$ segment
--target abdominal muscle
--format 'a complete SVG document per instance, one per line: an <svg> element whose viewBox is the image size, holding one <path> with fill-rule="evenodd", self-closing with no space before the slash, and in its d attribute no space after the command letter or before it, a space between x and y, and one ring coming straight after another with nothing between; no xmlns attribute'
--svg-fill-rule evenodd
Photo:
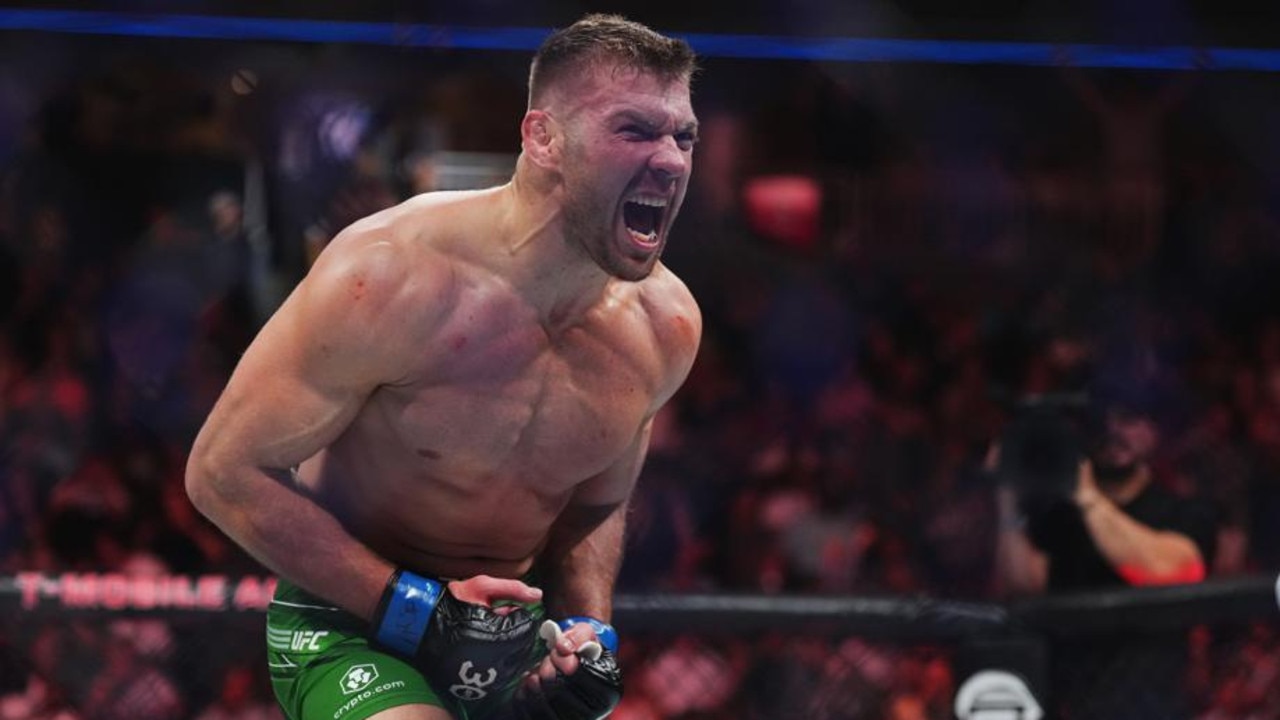
<svg viewBox="0 0 1280 720"><path fill-rule="evenodd" d="M483 477L461 478L454 474L449 481L387 461L360 463L362 470L355 470L353 462L344 462L340 446L324 451L301 465L296 476L298 484L344 525L348 532L391 563L412 571L441 578L460 579L482 574L496 577L521 578L529 573L554 518L567 498L546 498L531 490L529 480L495 474Z"/></svg>

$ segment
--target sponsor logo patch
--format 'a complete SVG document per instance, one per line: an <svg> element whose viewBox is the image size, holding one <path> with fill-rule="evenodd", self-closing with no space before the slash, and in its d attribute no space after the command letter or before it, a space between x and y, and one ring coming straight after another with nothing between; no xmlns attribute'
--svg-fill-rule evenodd
<svg viewBox="0 0 1280 720"><path fill-rule="evenodd" d="M358 664L349 668L340 681L343 694L348 695L362 691L378 678L378 672L374 664Z"/></svg>

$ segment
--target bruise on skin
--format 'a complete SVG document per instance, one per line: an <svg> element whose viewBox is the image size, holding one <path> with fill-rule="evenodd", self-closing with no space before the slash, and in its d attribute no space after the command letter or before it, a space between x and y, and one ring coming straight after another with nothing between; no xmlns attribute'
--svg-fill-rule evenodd
<svg viewBox="0 0 1280 720"><path fill-rule="evenodd" d="M682 315L675 315L673 319L673 324L677 332L682 336L691 339L694 335L694 329L692 324L686 316Z"/></svg>
<svg viewBox="0 0 1280 720"><path fill-rule="evenodd" d="M354 300L360 300L365 295L366 285L364 278L357 278L354 283L352 293Z"/></svg>
<svg viewBox="0 0 1280 720"><path fill-rule="evenodd" d="M455 351L459 351L466 347L468 340L465 335L458 335L451 340L451 346Z"/></svg>
<svg viewBox="0 0 1280 720"><path fill-rule="evenodd" d="M441 456L440 452L425 448L418 448L416 453L421 457L432 460L439 460Z"/></svg>

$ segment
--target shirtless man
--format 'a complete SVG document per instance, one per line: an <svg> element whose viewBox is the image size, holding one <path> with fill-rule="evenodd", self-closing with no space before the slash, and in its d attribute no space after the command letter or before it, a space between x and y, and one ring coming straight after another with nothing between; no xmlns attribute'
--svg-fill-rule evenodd
<svg viewBox="0 0 1280 720"><path fill-rule="evenodd" d="M687 188L697 128L689 93L695 58L687 44L614 16L592 15L548 38L533 60L528 110L521 123L522 151L510 183L481 191L428 193L357 222L338 235L249 347L193 446L187 472L188 493L197 507L282 580L268 615L268 653L276 695L291 720L441 720L452 717L597 718L609 714L622 688L612 653L609 628L612 588L620 562L626 504L645 456L653 416L687 377L702 331L699 310L686 287L658 261Z"/></svg>

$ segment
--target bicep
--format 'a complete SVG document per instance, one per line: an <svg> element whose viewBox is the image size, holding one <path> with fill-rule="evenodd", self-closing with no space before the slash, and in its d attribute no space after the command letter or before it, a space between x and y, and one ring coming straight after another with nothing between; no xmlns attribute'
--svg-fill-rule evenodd
<svg viewBox="0 0 1280 720"><path fill-rule="evenodd" d="M1168 570L1170 575L1192 582L1203 579L1206 569L1206 561L1210 556L1205 555L1192 537L1177 530L1157 531L1157 540L1161 543L1159 560L1162 567Z"/></svg>
<svg viewBox="0 0 1280 720"><path fill-rule="evenodd" d="M337 359L311 356L305 345L312 341L301 337L319 331L292 326L306 321L286 312L272 320L245 354L201 432L201 446L223 462L281 469L297 465L334 440L354 417L372 388L358 377L354 368L344 371Z"/></svg>
<svg viewBox="0 0 1280 720"><path fill-rule="evenodd" d="M398 306L403 278L383 249L373 247L315 268L312 275L301 283L246 351L201 433L196 449L219 463L281 469L296 466L336 439L356 416L371 393L381 384L395 382L404 375L408 350L403 329L389 325L404 320Z"/></svg>
<svg viewBox="0 0 1280 720"><path fill-rule="evenodd" d="M1145 586L1196 583L1205 579L1207 572L1206 562L1200 550L1190 538L1176 531L1157 531L1155 535L1156 545L1145 563L1137 562L1120 564L1116 568L1117 573L1130 585Z"/></svg>

